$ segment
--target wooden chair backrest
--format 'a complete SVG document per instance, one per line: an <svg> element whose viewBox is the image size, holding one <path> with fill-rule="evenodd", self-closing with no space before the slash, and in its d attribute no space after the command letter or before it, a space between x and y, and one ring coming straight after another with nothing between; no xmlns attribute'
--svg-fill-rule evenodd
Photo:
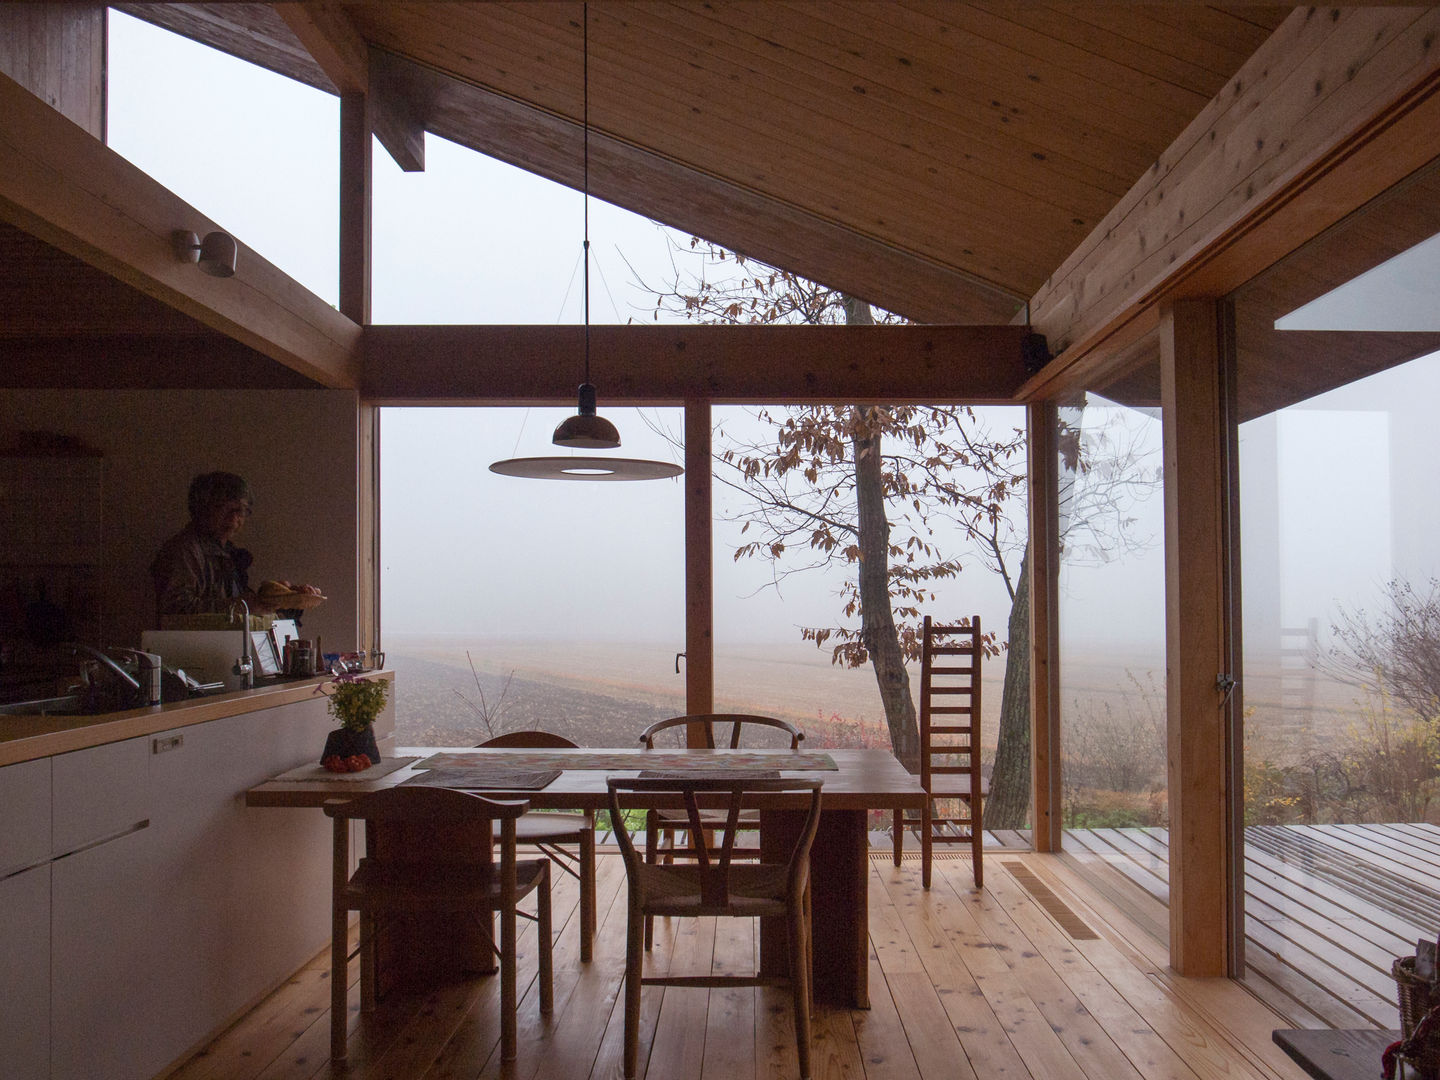
<svg viewBox="0 0 1440 1080"><path fill-rule="evenodd" d="M746 727L772 729L782 731L790 737L790 750L798 749L805 736L801 730L789 722L773 717L751 714L694 714L669 718L650 725L638 737L647 749L653 749L655 736L663 731L685 725L704 725L704 748L716 749L715 734L715 724L731 724L728 748L735 749L740 748L742 733Z"/></svg>
<svg viewBox="0 0 1440 1080"><path fill-rule="evenodd" d="M973 791L979 791L980 755L981 671L984 652L980 616L972 616L967 624L935 625L929 615L923 621L920 711L920 757L922 785L929 791L933 774L970 774Z"/></svg>
<svg viewBox="0 0 1440 1080"><path fill-rule="evenodd" d="M754 806L756 795L810 791L807 816L795 844L785 860L788 889L795 896L808 879L808 856L819 822L823 780L771 777L745 778L610 777L607 783L613 831L632 883L644 882L646 873L654 871L635 846L624 817L627 800L621 796L644 795L647 808L663 802L667 807L684 806L695 847L694 857L699 866L703 903L714 908L728 904L730 872L740 810ZM714 821L702 821L701 811L723 810L726 816L722 827ZM724 839L718 852L706 838L707 830L722 829Z"/></svg>
<svg viewBox="0 0 1440 1080"><path fill-rule="evenodd" d="M568 748L577 748L578 744L558 734L541 730L526 730L505 733L475 745L479 748L551 749Z"/></svg>

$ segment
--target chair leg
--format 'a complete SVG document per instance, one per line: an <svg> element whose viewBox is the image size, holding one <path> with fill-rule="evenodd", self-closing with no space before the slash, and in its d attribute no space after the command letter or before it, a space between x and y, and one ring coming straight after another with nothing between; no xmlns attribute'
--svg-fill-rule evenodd
<svg viewBox="0 0 1440 1080"><path fill-rule="evenodd" d="M500 913L502 938L500 962L501 976L501 1026L502 1062L513 1062L517 1055L518 1035L517 1012L517 974L516 951L517 933L516 912L512 903L502 908Z"/></svg>
<svg viewBox="0 0 1440 1080"><path fill-rule="evenodd" d="M643 952L646 921L632 898L628 920L625 980L624 1047L624 1080L636 1080L638 1068Z"/></svg>
<svg viewBox="0 0 1440 1080"><path fill-rule="evenodd" d="M373 914L362 912L359 921L359 943L361 998L361 1012L372 1012L377 1008L378 994L378 930L380 922Z"/></svg>
<svg viewBox="0 0 1440 1080"><path fill-rule="evenodd" d="M933 810L931 799L927 796L922 814L921 825L922 865L922 887L927 890L931 887L931 878Z"/></svg>
<svg viewBox="0 0 1440 1080"><path fill-rule="evenodd" d="M789 940L790 974L800 1080L810 1080L811 1012L809 921L809 887L798 904L792 906L789 921Z"/></svg>
<svg viewBox="0 0 1440 1080"><path fill-rule="evenodd" d="M582 834L579 853L580 915L580 958L582 963L591 963L593 952L593 941L597 925L596 872L595 834L593 823Z"/></svg>
<svg viewBox="0 0 1440 1080"><path fill-rule="evenodd" d="M983 889L983 827L981 805L980 799L975 799L971 804L971 819L972 865L974 884L977 890Z"/></svg>
<svg viewBox="0 0 1440 1080"><path fill-rule="evenodd" d="M331 1060L343 1062L347 1055L348 1000L348 911L337 908L332 911L331 988Z"/></svg>
<svg viewBox="0 0 1440 1080"><path fill-rule="evenodd" d="M538 975L540 982L540 1005L542 1015L550 1015L553 1011L553 950L551 888L551 864L547 859L543 865L542 879L537 889L537 935L539 944Z"/></svg>
<svg viewBox="0 0 1440 1080"><path fill-rule="evenodd" d="M645 864L650 865L655 865L657 861L658 837L658 826L654 812L647 812L645 846ZM651 950L653 943L653 917L645 915L644 920L643 948L647 951Z"/></svg>
<svg viewBox="0 0 1440 1080"><path fill-rule="evenodd" d="M892 833L893 845L893 863L898 868L902 863L902 858L904 835L904 810L894 810L893 815Z"/></svg>

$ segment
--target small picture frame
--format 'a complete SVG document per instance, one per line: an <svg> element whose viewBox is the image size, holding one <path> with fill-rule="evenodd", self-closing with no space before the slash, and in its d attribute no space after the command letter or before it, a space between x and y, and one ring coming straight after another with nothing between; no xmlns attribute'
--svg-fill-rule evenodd
<svg viewBox="0 0 1440 1080"><path fill-rule="evenodd" d="M251 631L255 668L255 675L260 676L278 676L280 672L280 666L273 639L269 631Z"/></svg>

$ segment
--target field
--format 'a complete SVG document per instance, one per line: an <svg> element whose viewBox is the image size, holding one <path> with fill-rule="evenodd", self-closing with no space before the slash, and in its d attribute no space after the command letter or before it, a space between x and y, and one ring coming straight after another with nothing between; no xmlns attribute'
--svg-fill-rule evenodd
<svg viewBox="0 0 1440 1080"><path fill-rule="evenodd" d="M397 671L397 721L401 742L434 745L471 745L487 738L486 712L494 731L536 727L555 731L584 746L630 745L646 723L685 712L684 661L662 647L622 643L561 643L428 637L391 639L386 645L387 663ZM755 712L785 718L805 730L811 745L888 745L879 695L870 669L846 670L830 665L828 655L803 642L716 652L716 711ZM1003 661L991 661L985 680L985 723L992 746L999 711Z"/></svg>

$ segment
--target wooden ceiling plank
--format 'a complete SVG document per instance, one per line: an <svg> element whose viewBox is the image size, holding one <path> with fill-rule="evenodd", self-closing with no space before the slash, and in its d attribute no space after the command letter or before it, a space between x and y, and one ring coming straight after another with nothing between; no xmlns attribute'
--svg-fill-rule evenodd
<svg viewBox="0 0 1440 1080"><path fill-rule="evenodd" d="M945 4L935 8L913 9L907 5L896 5L894 15L919 36L945 42L957 57L964 57L989 77L1022 79L1032 85L1035 94L1054 95L1059 87L1070 87L1070 92L1110 110L1116 121L1138 125L1142 130L1157 131L1174 122L1176 115L1189 116L1204 104L1205 96L1162 82L1136 70L1081 50L1054 36L1029 32L1009 19L1010 5L993 10L970 4ZM850 2L847 6L863 11L864 2Z"/></svg>
<svg viewBox="0 0 1440 1080"><path fill-rule="evenodd" d="M1077 6L1053 7L1010 5L1004 10L1004 18L1036 35L1057 39L1092 58L1095 64L1116 65L1133 70L1138 76L1206 98L1212 95L1216 82L1224 80L1243 59L1217 73L1196 62L1193 57L1167 51L1156 39L1156 27L1146 25L1140 12L1127 8L1120 11L1117 19L1088 18L1094 8ZM1186 35L1171 31L1168 36L1175 45L1192 46L1194 42Z"/></svg>
<svg viewBox="0 0 1440 1080"><path fill-rule="evenodd" d="M1110 198L1128 189L1136 171L1122 175L1096 162L1111 159L1110 152L1097 153L1096 138L1111 138L1092 130L1075 131L1074 121L1044 123L1044 136L1033 135L1030 120L1060 120L1057 113L1006 111L994 101L994 91L973 80L935 70L918 49L892 48L872 35L857 49L853 28L801 16L788 17L786 4L740 9L726 7L707 9L705 20L685 9L656 10L653 22L672 21L676 27L675 45L695 38L699 26L721 25L735 57L753 54L757 72L763 67L777 87L789 86L840 107L833 119L850 119L868 140L926 154L936 165L955 167L954 146L965 145L967 153L1031 197L1055 203L1058 189L1086 191L1088 197ZM763 15L774 29L773 38L764 36L753 24ZM807 92L793 76L803 70L814 88ZM1144 144L1129 142L1129 156L1144 155ZM723 59L724 53L712 47L706 53Z"/></svg>
<svg viewBox="0 0 1440 1080"><path fill-rule="evenodd" d="M1091 45L1121 63L1144 56L1143 69L1197 92L1208 93L1217 80L1223 82L1255 51L1271 31L1237 20L1227 12L1190 4L1172 11L1150 6L1067 5L1062 12L1046 9L1057 15L1056 29L1065 39Z"/></svg>
<svg viewBox="0 0 1440 1080"><path fill-rule="evenodd" d="M1260 260L1247 274L1235 258L1273 260L1377 192L1366 184L1389 186L1440 150L1440 125L1426 126L1440 90L1440 51L1431 46L1440 32L1440 9L1373 8L1322 12L1298 8L1186 131L1032 300L1034 322L1056 350L1067 350L1055 363L1069 364L1138 308L1176 287L1183 268L1189 290L1205 271L1206 258L1227 258L1228 288L1213 277L1204 287L1226 291L1268 263ZM1379 175L1372 163L1365 184L1342 172L1354 138L1369 139L1401 124L1410 136ZM1305 202L1307 232L1255 209L1272 205L1284 209L1296 191L1341 176L1344 189L1330 188L1328 199Z"/></svg>
<svg viewBox="0 0 1440 1080"><path fill-rule="evenodd" d="M1021 350L1025 330L1011 326L726 326L688 325L590 327L590 361L602 411L608 406L678 404L688 399L723 404L802 403L834 400L840 392L846 401L1005 404L1025 376ZM560 404L573 400L586 331L578 326L373 326L366 328L362 399L374 403Z"/></svg>
<svg viewBox="0 0 1440 1080"><path fill-rule="evenodd" d="M202 214L9 79L0 74L0 217L44 240L328 387L354 387L358 376L360 328L248 248L241 245L234 278L212 278L175 256L172 235L177 228L203 233L215 228Z"/></svg>
<svg viewBox="0 0 1440 1080"><path fill-rule="evenodd" d="M1109 110L1066 108L1084 99L1045 100L1028 90L1033 84L1008 72L978 80L968 65L936 62L954 60L949 52L937 54L934 42L892 27L884 37L874 33L858 48L854 36L832 22L806 19L804 11L779 4L765 7L775 19L784 15L793 22L792 33L817 43L805 55L835 67L839 72L871 81L892 91L897 108L916 114L933 116L936 123L957 125L956 134L966 134L973 127L999 133L1045 153L1050 160L1062 159L1067 171L1073 169L1091 185L1108 191L1117 183L1127 185L1136 172L1123 162L1147 159L1148 144L1134 137L1134 125L1116 124Z"/></svg>

